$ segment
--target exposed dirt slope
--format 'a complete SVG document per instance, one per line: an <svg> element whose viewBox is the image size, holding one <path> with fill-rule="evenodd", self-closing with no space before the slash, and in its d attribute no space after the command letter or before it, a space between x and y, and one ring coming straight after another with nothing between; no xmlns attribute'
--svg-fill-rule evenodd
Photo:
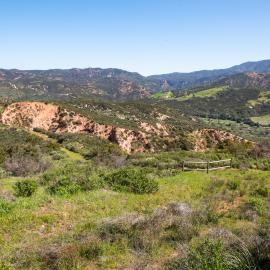
<svg viewBox="0 0 270 270"><path fill-rule="evenodd" d="M121 148L129 153L135 152L154 151L147 137L147 134L143 132L130 130L123 128L116 127L112 125L106 125L97 123L81 115L65 109L57 105L40 102L18 102L10 105L5 109L2 115L2 122L7 125L15 127L21 127L30 129L39 128L49 131L59 133L67 132L74 133L90 133L104 139L108 139L112 142L117 143Z"/></svg>
<svg viewBox="0 0 270 270"><path fill-rule="evenodd" d="M191 133L191 136L193 140L193 147L194 151L201 152L202 152L210 148L216 147L220 147L223 143L229 142L236 143L248 143L252 144L253 143L249 141L226 131L214 129L200 129L202 130L197 130Z"/></svg>
<svg viewBox="0 0 270 270"><path fill-rule="evenodd" d="M69 132L70 133L88 133L118 144L122 149L128 153L132 153L150 151L156 151L156 147L166 150L166 145L182 138L175 136L171 132L171 127L166 125L163 121L159 120L155 123L150 124L146 122L138 121L138 129L137 131L108 124L100 124L80 114L57 105L43 102L18 102L10 105L5 108L2 114L2 122L7 125L14 127L20 127L30 129L39 128L50 132L61 133ZM246 140L228 132L214 129L200 129L192 132L190 136L194 151L204 151L213 147L220 147L225 141L238 142L247 142Z"/></svg>

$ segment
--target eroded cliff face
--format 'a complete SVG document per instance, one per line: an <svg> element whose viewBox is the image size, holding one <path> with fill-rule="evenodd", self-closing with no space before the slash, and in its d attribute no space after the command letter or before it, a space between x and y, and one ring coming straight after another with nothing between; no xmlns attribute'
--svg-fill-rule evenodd
<svg viewBox="0 0 270 270"><path fill-rule="evenodd" d="M2 122L7 125L14 127L21 127L31 129L38 128L53 132L60 133L68 132L71 133L90 133L104 139L106 139L118 144L123 150L129 153L148 151L154 151L154 150L150 143L146 133L139 131L135 131L117 127L110 125L100 124L93 121L84 116L83 116L72 111L68 111L57 105L40 102L18 102L10 105L5 109L2 115Z"/></svg>
<svg viewBox="0 0 270 270"><path fill-rule="evenodd" d="M227 142L238 143L246 143L252 145L253 143L247 140L226 131L213 129L201 129L195 131L191 133L191 139L193 142L193 150L198 152L202 152L205 151L210 148L216 148L220 147L223 143Z"/></svg>
<svg viewBox="0 0 270 270"><path fill-rule="evenodd" d="M166 125L164 120L168 116L162 116L162 119L156 119L156 122L149 123L137 120L137 129L133 130L112 125L100 124L78 113L61 107L59 105L42 102L16 102L6 107L3 112L1 118L3 123L12 127L18 127L30 129L39 128L50 132L61 133L88 133L110 141L119 145L119 147L128 153L144 152L147 151L153 152L159 149L167 150L168 145L172 144L181 138L175 135L171 132L171 126ZM204 151L210 148L217 148L227 141L239 143L247 141L239 137L228 132L214 129L202 129L194 131L187 136L192 143L194 151Z"/></svg>

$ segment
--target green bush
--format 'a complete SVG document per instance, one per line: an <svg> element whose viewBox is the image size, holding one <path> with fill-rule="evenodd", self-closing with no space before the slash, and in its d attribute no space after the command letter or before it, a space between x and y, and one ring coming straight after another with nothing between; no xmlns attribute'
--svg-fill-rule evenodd
<svg viewBox="0 0 270 270"><path fill-rule="evenodd" d="M42 157L48 154L52 151L59 149L59 146L52 142L48 140L44 140L35 135L31 134L28 132L20 129L10 128L4 128L0 130L0 139L1 137L0 146L0 164L4 164L8 160L19 159L25 157L31 158L31 160L38 161Z"/></svg>
<svg viewBox="0 0 270 270"><path fill-rule="evenodd" d="M157 191L158 191L158 183L154 180L150 180L147 176L146 171L141 169L135 168L122 168L117 170L116 170L111 173L107 174L104 178L105 182L106 183L114 189L112 190L123 192L131 192L140 194L149 193L153 193Z"/></svg>
<svg viewBox="0 0 270 270"><path fill-rule="evenodd" d="M124 153L123 153L118 145L97 137L89 134L74 134L68 133L62 134L48 133L49 137L56 139L59 144L61 144L70 151L78 153L83 156L87 160L93 160L98 163L102 163L106 162L108 166L109 165L114 165L115 159L117 157L124 157Z"/></svg>
<svg viewBox="0 0 270 270"><path fill-rule="evenodd" d="M223 270L228 269L225 264L223 253L223 246L222 242L209 240L208 239L203 242L196 246L197 247L192 248L189 254L189 264L191 267L191 269L210 270Z"/></svg>
<svg viewBox="0 0 270 270"><path fill-rule="evenodd" d="M210 239L199 240L194 246L189 246L185 255L177 257L169 261L165 267L166 270L240 270L257 269L254 265L250 254L247 248L238 244L234 246L227 248L222 241L218 240Z"/></svg>
<svg viewBox="0 0 270 270"><path fill-rule="evenodd" d="M237 190L238 189L240 185L240 181L236 180L231 180L227 182L227 187L231 190Z"/></svg>
<svg viewBox="0 0 270 270"><path fill-rule="evenodd" d="M9 176L9 173L2 168L0 166L0 179L4 178Z"/></svg>
<svg viewBox="0 0 270 270"><path fill-rule="evenodd" d="M55 160L60 160L64 158L65 156L63 152L57 151L52 151L50 154L52 159Z"/></svg>
<svg viewBox="0 0 270 270"><path fill-rule="evenodd" d="M27 179L25 180L24 180L16 182L13 188L14 188L15 194L18 197L29 197L37 190L38 186L37 182L35 180Z"/></svg>
<svg viewBox="0 0 270 270"><path fill-rule="evenodd" d="M1 263L0 261L0 270L11 270L11 267L10 267L4 263Z"/></svg>
<svg viewBox="0 0 270 270"><path fill-rule="evenodd" d="M257 188L255 193L263 197L268 197L270 194L270 189L266 187L261 187Z"/></svg>
<svg viewBox="0 0 270 270"><path fill-rule="evenodd" d="M65 195L74 194L80 191L81 189L81 187L74 181L69 177L64 175L59 177L56 182L49 186L48 189L49 193L59 195Z"/></svg>
<svg viewBox="0 0 270 270"><path fill-rule="evenodd" d="M90 243L85 244L80 247L79 252L80 256L87 259L87 260L91 261L101 256L103 252L103 251L98 243L94 242L90 242Z"/></svg>
<svg viewBox="0 0 270 270"><path fill-rule="evenodd" d="M258 197L252 197L251 199L250 197L248 204L249 202L249 204L258 214L262 214L264 210L264 200L262 198Z"/></svg>
<svg viewBox="0 0 270 270"><path fill-rule="evenodd" d="M60 167L55 168L48 171L43 174L41 181L42 184L48 185L47 191L52 194L63 195L74 194L80 191L86 191L98 189L103 187L104 185L103 181L97 172L91 167L91 163L85 162L87 163L74 163L70 162L68 163L62 163Z"/></svg>
<svg viewBox="0 0 270 270"><path fill-rule="evenodd" d="M5 200L0 198L0 217L11 212L12 208L12 204L9 202L5 201Z"/></svg>
<svg viewBox="0 0 270 270"><path fill-rule="evenodd" d="M190 248L189 249L186 257L182 257L173 259L169 262L165 268L167 270L229 270L230 268L226 266L225 259L223 255L224 248L222 242L207 239Z"/></svg>

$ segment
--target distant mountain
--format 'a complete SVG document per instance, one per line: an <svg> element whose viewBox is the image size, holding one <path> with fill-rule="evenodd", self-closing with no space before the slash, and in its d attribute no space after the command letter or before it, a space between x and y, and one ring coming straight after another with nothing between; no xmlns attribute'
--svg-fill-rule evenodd
<svg viewBox="0 0 270 270"><path fill-rule="evenodd" d="M252 88L265 90L269 90L270 88L270 73L265 73L250 72L246 73L242 73L226 77L226 78L219 81L216 83L223 85L229 85L230 87L239 88Z"/></svg>
<svg viewBox="0 0 270 270"><path fill-rule="evenodd" d="M139 74L116 69L87 68L89 69L74 69L62 70L58 69L41 71L42 70L31 70L27 71L15 70L0 70L0 96L7 96L15 98L53 98L76 97L97 97L109 99L139 99L147 97L150 95L151 89L153 89L157 86L146 78Z"/></svg>
<svg viewBox="0 0 270 270"><path fill-rule="evenodd" d="M212 85L214 82L226 77L229 76L241 73L251 72L270 73L270 60L264 60L262 61L252 62L248 62L238 65L225 69L205 70L197 71L189 73L172 73L160 75L156 75L150 76L147 78L154 80L159 83L160 87L165 83L170 90L180 90L202 86Z"/></svg>
<svg viewBox="0 0 270 270"><path fill-rule="evenodd" d="M76 69L68 69L64 70L60 69L44 70L18 70L14 69L10 70L0 69L0 98L25 99L61 99L70 97L77 98L84 97L108 99L109 100L134 100L147 98L158 92L170 90L179 93L184 90L199 87L210 86L222 80L233 80L231 76L241 73L254 72L266 73L270 72L270 60L255 62L249 62L226 69L209 70L205 70L188 73L175 73L160 75L156 75L145 77L137 73L114 68L104 69L98 68ZM260 80L249 75L249 81L258 82L253 84L254 87L259 85L258 80ZM238 80L238 84L242 83L245 88L247 79ZM266 79L264 86L269 83Z"/></svg>

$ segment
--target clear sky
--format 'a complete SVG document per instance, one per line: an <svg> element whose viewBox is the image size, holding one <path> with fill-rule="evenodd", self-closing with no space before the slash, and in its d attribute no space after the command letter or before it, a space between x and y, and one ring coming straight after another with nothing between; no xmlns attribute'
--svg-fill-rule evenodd
<svg viewBox="0 0 270 270"><path fill-rule="evenodd" d="M103 67L115 67L139 72L145 75L172 72L184 72L202 69L222 68L248 61L270 59L270 0L264 0L0 0L0 67L5 68L31 69Z"/></svg>

